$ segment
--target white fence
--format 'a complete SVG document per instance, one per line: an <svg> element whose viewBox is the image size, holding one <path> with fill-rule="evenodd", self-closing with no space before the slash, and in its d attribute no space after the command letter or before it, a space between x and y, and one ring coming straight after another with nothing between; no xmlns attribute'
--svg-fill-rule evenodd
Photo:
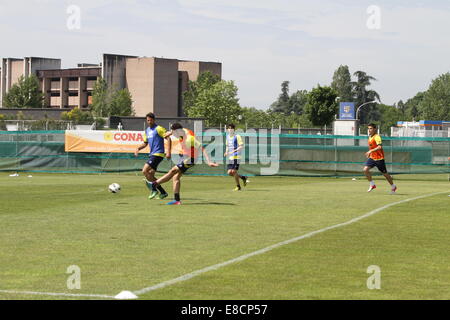
<svg viewBox="0 0 450 320"><path fill-rule="evenodd" d="M450 128L446 128L443 130L436 130L432 127L431 129L427 129L424 127L391 127L391 136L394 137L428 137L445 138L450 137Z"/></svg>

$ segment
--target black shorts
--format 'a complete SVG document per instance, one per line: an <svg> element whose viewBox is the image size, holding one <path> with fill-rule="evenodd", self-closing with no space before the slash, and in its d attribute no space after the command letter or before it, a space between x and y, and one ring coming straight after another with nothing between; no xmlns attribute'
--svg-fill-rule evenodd
<svg viewBox="0 0 450 320"><path fill-rule="evenodd" d="M162 161L164 158L159 156L151 155L146 163L153 169L156 171L159 165Z"/></svg>
<svg viewBox="0 0 450 320"><path fill-rule="evenodd" d="M237 159L233 159L235 160L229 160L229 162L227 168L229 170L234 170L238 171L239 169L239 165L240 167L239 160Z"/></svg>
<svg viewBox="0 0 450 320"><path fill-rule="evenodd" d="M194 158L182 158L177 166L183 174L184 173L188 170L188 169L193 167L195 165L194 160Z"/></svg>
<svg viewBox="0 0 450 320"><path fill-rule="evenodd" d="M382 174L387 173L387 169L385 164L385 160L374 160L370 158L366 160L365 166L366 166L370 168L377 167L377 168Z"/></svg>

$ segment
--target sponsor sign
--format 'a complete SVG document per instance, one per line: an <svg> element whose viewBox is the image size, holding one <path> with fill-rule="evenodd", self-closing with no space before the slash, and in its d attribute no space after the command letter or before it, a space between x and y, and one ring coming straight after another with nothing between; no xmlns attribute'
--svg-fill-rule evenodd
<svg viewBox="0 0 450 320"><path fill-rule="evenodd" d="M355 118L355 104L352 102L341 102L340 104L340 108L339 119L342 120L354 120Z"/></svg>
<svg viewBox="0 0 450 320"><path fill-rule="evenodd" d="M108 153L112 152L119 153L134 153L137 147L144 142L145 132L135 131L104 131L86 130L88 131L80 130L67 130L65 133L65 152L103 152ZM140 151L142 153L149 153L148 147Z"/></svg>

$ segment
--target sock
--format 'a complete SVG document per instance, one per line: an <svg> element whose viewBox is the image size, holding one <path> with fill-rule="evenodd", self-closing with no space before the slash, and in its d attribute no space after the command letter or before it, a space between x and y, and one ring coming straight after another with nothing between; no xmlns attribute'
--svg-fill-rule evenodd
<svg viewBox="0 0 450 320"><path fill-rule="evenodd" d="M166 192L162 186L160 185L159 184L156 188L159 190L161 194L166 194Z"/></svg>
<svg viewBox="0 0 450 320"><path fill-rule="evenodd" d="M396 185L394 184L392 184L391 187L391 189L395 189Z"/></svg>
<svg viewBox="0 0 450 320"><path fill-rule="evenodd" d="M245 181L246 179L246 177L244 176L239 176L240 178L241 179Z"/></svg>
<svg viewBox="0 0 450 320"><path fill-rule="evenodd" d="M156 182L155 180L155 182L151 182L152 186L152 190L155 191L156 191L159 186Z"/></svg>
<svg viewBox="0 0 450 320"><path fill-rule="evenodd" d="M374 186L375 184L373 180L371 181L370 182L370 186Z"/></svg>
<svg viewBox="0 0 450 320"><path fill-rule="evenodd" d="M241 186L239 185L237 185L237 187L240 191L241 190Z"/></svg>
<svg viewBox="0 0 450 320"><path fill-rule="evenodd" d="M175 199L175 201L181 201L180 196L180 194L179 193L175 193L174 195Z"/></svg>

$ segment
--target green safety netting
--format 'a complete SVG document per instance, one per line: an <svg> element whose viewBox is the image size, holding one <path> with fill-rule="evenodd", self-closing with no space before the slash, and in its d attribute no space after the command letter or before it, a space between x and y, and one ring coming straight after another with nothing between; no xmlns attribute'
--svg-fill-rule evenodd
<svg viewBox="0 0 450 320"><path fill-rule="evenodd" d="M303 135L297 134L241 133L245 143L240 172L250 175L273 174L283 176L341 176L361 174L365 158L364 154L368 149L366 136ZM140 155L136 158L133 154L115 153L66 153L64 143L64 131L30 131L16 132L0 131L0 171L56 172L69 173L133 172L141 170L147 155ZM382 137L386 163L389 171L396 174L409 173L450 173L450 138L386 137ZM225 146L225 137L223 133L215 134L205 132L202 136L204 146L211 151L211 158L218 163L224 163L223 153ZM200 164L189 170L189 174L206 175L226 175L226 163L218 168L211 168L204 164ZM157 171L165 172L175 164L168 160L164 160ZM214 150L212 141L216 142Z"/></svg>

